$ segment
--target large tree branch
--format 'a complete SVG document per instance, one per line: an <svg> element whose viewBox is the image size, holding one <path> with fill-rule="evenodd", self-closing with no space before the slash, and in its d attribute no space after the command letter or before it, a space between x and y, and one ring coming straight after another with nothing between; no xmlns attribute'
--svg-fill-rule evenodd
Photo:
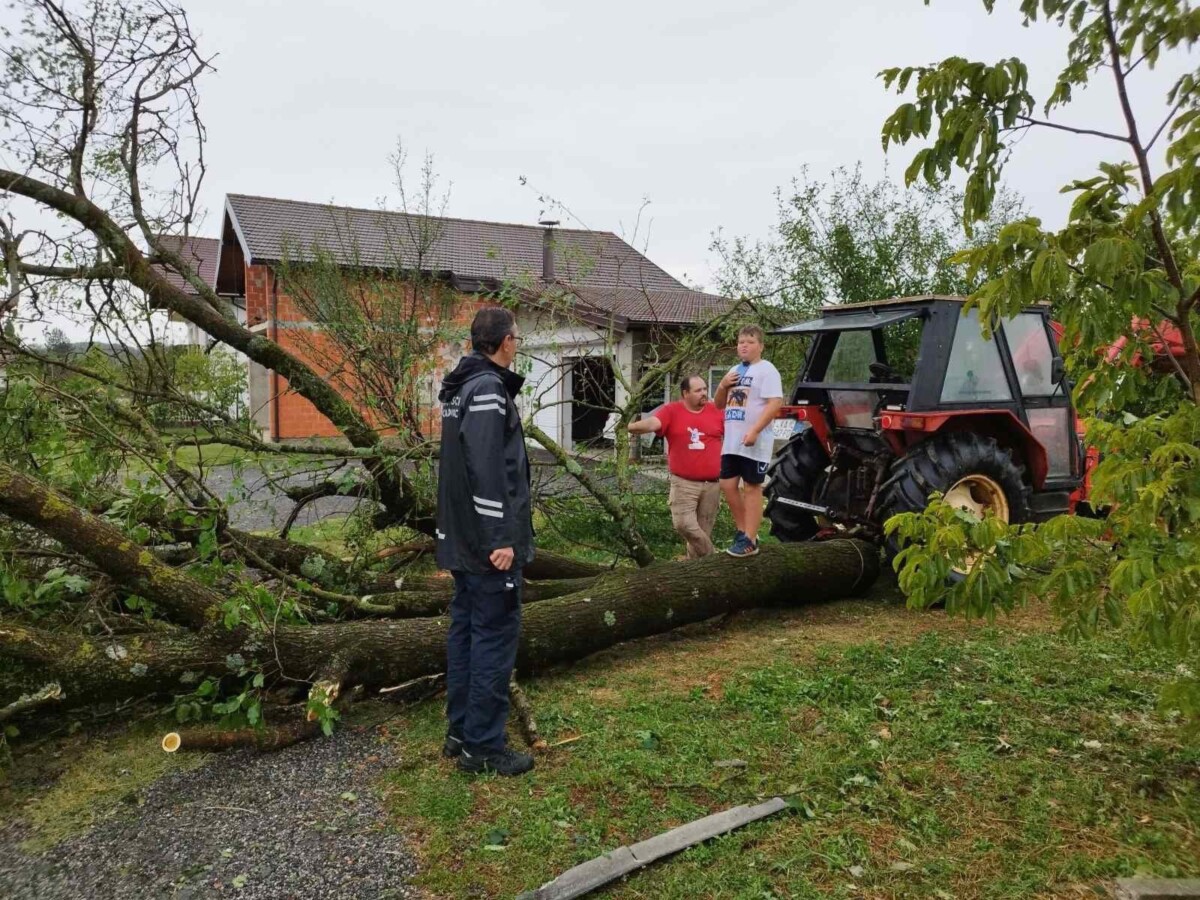
<svg viewBox="0 0 1200 900"><path fill-rule="evenodd" d="M0 190L23 196L70 218L87 228L113 256L128 282L146 293L154 307L175 312L213 337L287 379L290 387L308 400L340 429L354 448L378 448L382 440L357 409L327 381L277 343L240 325L235 319L218 311L215 293L205 284L200 296L192 296L173 286L151 264L129 237L106 213L92 202L25 175L0 168ZM407 520L421 530L432 534L433 518L429 511L419 509L419 494L384 458L368 458L366 467L380 488L380 499L400 522Z"/></svg>
<svg viewBox="0 0 1200 900"><path fill-rule="evenodd" d="M853 540L839 541L769 546L753 559L737 560L714 556L699 560L663 563L652 570L615 571L581 591L532 604L524 612L518 667L526 671L577 660L612 645L747 608L792 605L849 595L870 585L880 568L877 548ZM179 629L145 633L136 640L86 638L0 622L0 653L37 665L60 682L70 703L178 690L182 673L217 674L228 671L225 656L236 652L251 657L245 636L213 629L202 635ZM343 693L353 686L384 687L445 671L446 616L400 620L343 622L310 626L274 626L255 657L269 672L309 682L320 680L326 694Z"/></svg>
<svg viewBox="0 0 1200 900"><path fill-rule="evenodd" d="M177 620L198 628L209 624L223 598L218 593L183 573L163 564L149 551L137 545L113 525L75 505L71 500L0 461L0 512L36 528L91 562L119 583L156 604Z"/></svg>

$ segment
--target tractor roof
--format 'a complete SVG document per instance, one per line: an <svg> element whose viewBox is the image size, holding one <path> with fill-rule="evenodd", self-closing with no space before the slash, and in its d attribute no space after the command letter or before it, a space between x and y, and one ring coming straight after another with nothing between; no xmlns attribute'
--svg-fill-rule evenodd
<svg viewBox="0 0 1200 900"><path fill-rule="evenodd" d="M854 303L844 303L825 306L820 309L820 313L837 313L842 311L859 310L904 305L919 305L939 301L946 301L962 303L966 301L966 297L955 295L921 294L909 296Z"/></svg>
<svg viewBox="0 0 1200 900"><path fill-rule="evenodd" d="M935 302L946 302L962 304L969 298L959 295L923 294L884 299L855 303L843 303L824 306L819 309L820 314L834 314L846 311L856 311L899 306L918 306L931 304ZM1050 306L1049 302L1043 301L1032 305L1030 308Z"/></svg>

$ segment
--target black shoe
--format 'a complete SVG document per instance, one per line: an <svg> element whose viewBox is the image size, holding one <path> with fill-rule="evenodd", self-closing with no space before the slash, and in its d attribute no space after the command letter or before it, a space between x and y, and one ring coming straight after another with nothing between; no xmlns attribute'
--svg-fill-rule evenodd
<svg viewBox="0 0 1200 900"><path fill-rule="evenodd" d="M494 773L505 776L515 776L523 774L534 768L534 758L530 755L507 748L500 751L473 754L464 749L457 761L457 768L461 771L472 774Z"/></svg>
<svg viewBox="0 0 1200 900"><path fill-rule="evenodd" d="M462 739L447 733L442 750L442 757L449 759L459 758L463 752L463 743Z"/></svg>

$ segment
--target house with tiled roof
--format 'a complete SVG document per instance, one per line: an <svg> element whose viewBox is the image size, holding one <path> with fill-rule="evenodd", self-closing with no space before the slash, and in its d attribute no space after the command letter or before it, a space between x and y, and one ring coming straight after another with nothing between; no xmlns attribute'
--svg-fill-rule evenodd
<svg viewBox="0 0 1200 900"><path fill-rule="evenodd" d="M246 323L304 357L320 324L311 322L287 296L279 270L320 258L351 270L418 271L450 288L461 301L463 320L501 294L516 298L526 386L522 402L542 429L566 446L604 436L609 410L622 401L623 387L614 366L629 380L682 330L713 319L731 306L729 299L690 289L612 232L559 228L555 222L535 226L362 209L229 193L219 239L192 239L187 250L197 262L200 276L244 313ZM337 431L305 399L287 390L285 380L250 363L250 406L265 436L275 441L333 436ZM450 345L424 376L423 401L433 409L442 372L455 363L463 348ZM327 358L317 368L330 371Z"/></svg>

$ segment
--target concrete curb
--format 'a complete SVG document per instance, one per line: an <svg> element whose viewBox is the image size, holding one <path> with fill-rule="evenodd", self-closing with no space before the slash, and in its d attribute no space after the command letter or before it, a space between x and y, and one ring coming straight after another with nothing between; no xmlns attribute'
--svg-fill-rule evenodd
<svg viewBox="0 0 1200 900"><path fill-rule="evenodd" d="M1171 879L1125 878L1116 881L1115 897L1119 900L1185 900L1185 898L1200 898L1200 879Z"/></svg>

